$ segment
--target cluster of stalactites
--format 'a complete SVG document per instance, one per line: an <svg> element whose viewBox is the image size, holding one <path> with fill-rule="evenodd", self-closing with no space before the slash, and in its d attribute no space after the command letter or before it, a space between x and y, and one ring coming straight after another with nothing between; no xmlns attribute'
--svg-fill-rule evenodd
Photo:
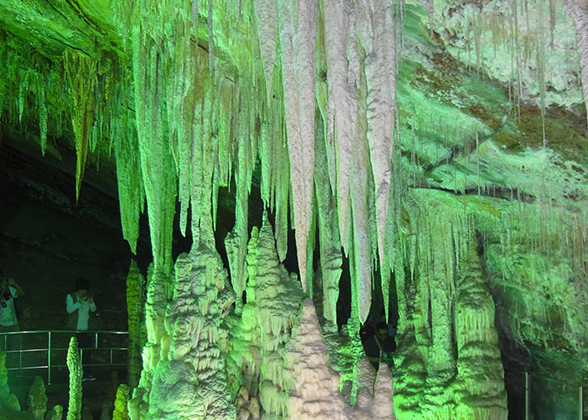
<svg viewBox="0 0 588 420"><path fill-rule="evenodd" d="M286 258L289 223L295 230L302 287L312 286L314 239L319 228L326 317L333 321L343 251L351 259L355 318L364 322L369 312L374 267L390 258L393 241L387 241L389 197L392 181L392 155L394 132L397 59L395 6L393 0L343 0L224 2L188 2L143 0L118 2L112 13L122 41L117 56L105 49L99 58L68 49L57 72L67 90L67 100L78 157L76 173L78 195L88 153L115 149L123 234L135 251L139 217L147 202L155 270L169 277L172 271L171 245L176 199L180 202L179 226L183 234L190 226L195 243L200 235L204 213L211 212L215 225L218 187L236 185L236 225L227 240L233 286L238 295L245 289L248 200L255 164L261 162L261 197L275 216L279 260ZM41 144L46 147L47 113L45 83L35 82L41 126Z"/></svg>
<svg viewBox="0 0 588 420"><path fill-rule="evenodd" d="M261 53L267 78L273 70L272 63L278 59L274 48L279 45L284 101L285 122L289 156L293 209L293 224L296 230L297 252L302 284L305 289L311 287L312 265L308 260L315 246L307 238L314 238L317 216L319 220L321 249L328 254L321 261L322 277L327 280L327 318L333 318L331 289L339 277L340 246L351 258L355 317L363 321L367 318L371 300L371 286L373 266L378 260L383 265L390 247L385 241L392 169L391 164L394 133L395 105L396 48L394 7L392 1L346 1L332 0L299 3L284 0L276 2L260 1L255 2ZM339 249L330 250L324 242L339 244ZM329 237L326 228L338 234L339 238ZM336 209L335 214L325 209L329 204ZM261 155L262 162L268 157Z"/></svg>
<svg viewBox="0 0 588 420"><path fill-rule="evenodd" d="M363 321L369 312L373 266L378 260L383 264L389 246L385 241L391 179L391 164L394 130L396 51L393 1L320 1L298 3L287 0L272 2L262 0L234 9L204 1L197 10L186 3L179 7L170 1L154 2L145 0L136 4L124 4L116 13L123 29L124 44L132 58L135 119L142 184L148 204L155 266L170 267L171 232L176 194L180 202L180 227L183 233L190 213L193 238L197 241L204 202L212 202L212 214L216 214L218 186L229 186L234 172L237 198L235 227L226 241L235 291L240 295L245 287L244 251L247 238L247 201L256 159L260 157L262 198L275 213L279 258L285 259L289 208L292 204L291 224L295 229L302 286L306 289L313 268L308 258L315 244L307 239L315 230L318 216L322 247L330 255L322 261L323 277L327 279L327 315L333 319L341 248L353 258L355 316ZM322 209L329 202L337 209L334 215L318 208L315 199L320 193ZM250 47L237 54L230 45L241 41ZM317 180L315 173L317 159L326 170ZM218 32L229 27L250 27L248 35L239 30ZM340 238L330 238L324 231L335 227ZM326 242L340 243L339 249L327 250ZM208 28L198 24L198 14L206 19ZM320 135L316 135L317 116L322 122ZM320 192L317 183L329 186L330 191ZM208 40L208 52L203 49L201 39ZM353 153L351 144L358 144L358 153ZM143 199L138 193L134 206ZM325 143L316 149L315 140Z"/></svg>

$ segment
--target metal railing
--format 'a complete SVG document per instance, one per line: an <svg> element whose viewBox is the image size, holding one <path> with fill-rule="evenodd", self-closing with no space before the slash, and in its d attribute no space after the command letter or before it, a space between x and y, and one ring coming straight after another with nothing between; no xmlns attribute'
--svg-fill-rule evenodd
<svg viewBox="0 0 588 420"><path fill-rule="evenodd" d="M532 393L533 383L539 380L544 381L548 381L562 384L567 386L569 390L559 395L559 399L565 395L573 396L576 392L577 394L573 398L577 398L577 414L571 413L566 418L576 417L580 420L584 420L584 387L581 382L572 384L560 379L536 372L514 370L510 370L509 374L519 374L524 375L524 401L525 405L524 418L526 420L531 420L536 417L537 409L533 407L533 403L538 400ZM573 412L573 408L569 410Z"/></svg>
<svg viewBox="0 0 588 420"><path fill-rule="evenodd" d="M63 352L67 354L69 343L71 337L81 333L94 335L93 342L93 346L89 348L81 348L80 350L82 357L84 351L94 352L101 351L108 351L109 355L107 363L95 363L85 364L85 366L126 366L126 353L124 363L115 363L113 357L113 352L117 351L122 352L127 352L127 346L116 347L110 346L103 347L99 346L102 338L109 336L128 336L128 331L82 331L60 330L36 330L30 331L4 332L0 333L0 342L2 345L1 349L5 351L8 356L12 354L18 354L18 367L7 366L7 370L11 371L20 370L47 369L47 384L50 385L52 377L52 369L63 368L67 367L66 363L66 357L63 358L63 364L57 364L53 363L52 357L55 352ZM38 365L28 366L23 366L23 355L38 353L42 353L47 352L46 363ZM46 347L23 348L22 343L25 337L36 336L42 335L46 336ZM65 345L65 347L56 347L55 339L62 335L62 344L57 343L57 345ZM17 348L11 349L9 343L15 339L19 343ZM9 337L15 337L10 341Z"/></svg>

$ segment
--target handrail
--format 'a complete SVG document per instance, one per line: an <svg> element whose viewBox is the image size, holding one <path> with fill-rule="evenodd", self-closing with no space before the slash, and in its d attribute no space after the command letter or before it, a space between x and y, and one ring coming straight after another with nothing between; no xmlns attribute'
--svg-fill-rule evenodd
<svg viewBox="0 0 588 420"><path fill-rule="evenodd" d="M53 335L69 334L73 335L83 333L94 334L94 346L90 348L86 348L86 350L109 350L109 363L105 364L88 364L85 366L126 366L126 363L113 363L113 351L127 351L128 347L98 347L99 339L100 335L128 335L127 331L89 330L85 331L71 330L28 330L24 331L0 332L0 337L4 336L4 351L8 354L19 353L19 367L7 368L7 370L20 370L47 369L48 375L47 385L51 385L51 374L52 368L62 368L67 366L66 364L60 365L56 365L52 364L51 357L52 351L67 351L68 347L53 347L54 339ZM20 348L17 350L8 350L7 346L8 342L8 336L27 335L32 335L39 334L47 335L47 347L26 349ZM34 366L22 366L22 359L23 353L34 353L36 352L47 352L47 364ZM81 355L85 349L80 348Z"/></svg>

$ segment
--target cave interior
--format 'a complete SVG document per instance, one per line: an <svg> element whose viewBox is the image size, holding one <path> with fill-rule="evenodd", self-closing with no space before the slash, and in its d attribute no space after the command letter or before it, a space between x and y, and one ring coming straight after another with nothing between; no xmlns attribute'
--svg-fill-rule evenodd
<svg viewBox="0 0 588 420"><path fill-rule="evenodd" d="M21 330L62 329L65 323L64 299L80 275L91 280L103 329L129 331L128 401L123 404L131 420L220 419L424 419L431 420L582 419L588 342L588 146L586 101L588 81L588 4L581 0L51 0L0 0L0 268L28 291L16 304ZM397 350L375 371L365 357L363 345L381 320L394 327ZM129 293L129 278L137 279L138 292Z"/></svg>

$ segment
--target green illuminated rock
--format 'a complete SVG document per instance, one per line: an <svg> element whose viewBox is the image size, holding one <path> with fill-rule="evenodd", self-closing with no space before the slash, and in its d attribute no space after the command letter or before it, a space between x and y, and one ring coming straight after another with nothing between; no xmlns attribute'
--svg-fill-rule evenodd
<svg viewBox="0 0 588 420"><path fill-rule="evenodd" d="M72 337L70 341L67 357L67 364L69 372L69 401L66 419L69 420L80 420L82 415L82 373L83 375L80 353L76 338Z"/></svg>
<svg viewBox="0 0 588 420"><path fill-rule="evenodd" d="M504 0L490 2L355 0L204 0L36 2L5 0L0 7L0 109L3 129L24 146L34 141L41 152L60 158L65 147L77 152L76 193L83 196L82 180L86 166L116 168L123 235L135 252L141 213L147 211L154 262L148 276L141 378L129 403L130 418L275 418L308 414L391 418L391 379L384 371L375 378L362 358L360 327L378 320L380 308L398 327L393 386L395 415L403 419L503 419L507 417L505 386L498 337L506 350L558 360L558 355L572 353L580 371L588 346L587 306L588 146L585 129L586 6L579 1L526 3ZM174 220L181 235L192 235L192 250L172 261ZM235 199L233 226L220 218L221 190ZM298 311L304 292L317 303L315 315ZM296 254L297 274L285 271ZM265 209L262 226L249 229ZM340 375L336 381L325 380L335 371ZM231 232L224 238L215 238L215 232ZM313 404L314 389L322 402ZM224 268L219 252L228 258Z"/></svg>

